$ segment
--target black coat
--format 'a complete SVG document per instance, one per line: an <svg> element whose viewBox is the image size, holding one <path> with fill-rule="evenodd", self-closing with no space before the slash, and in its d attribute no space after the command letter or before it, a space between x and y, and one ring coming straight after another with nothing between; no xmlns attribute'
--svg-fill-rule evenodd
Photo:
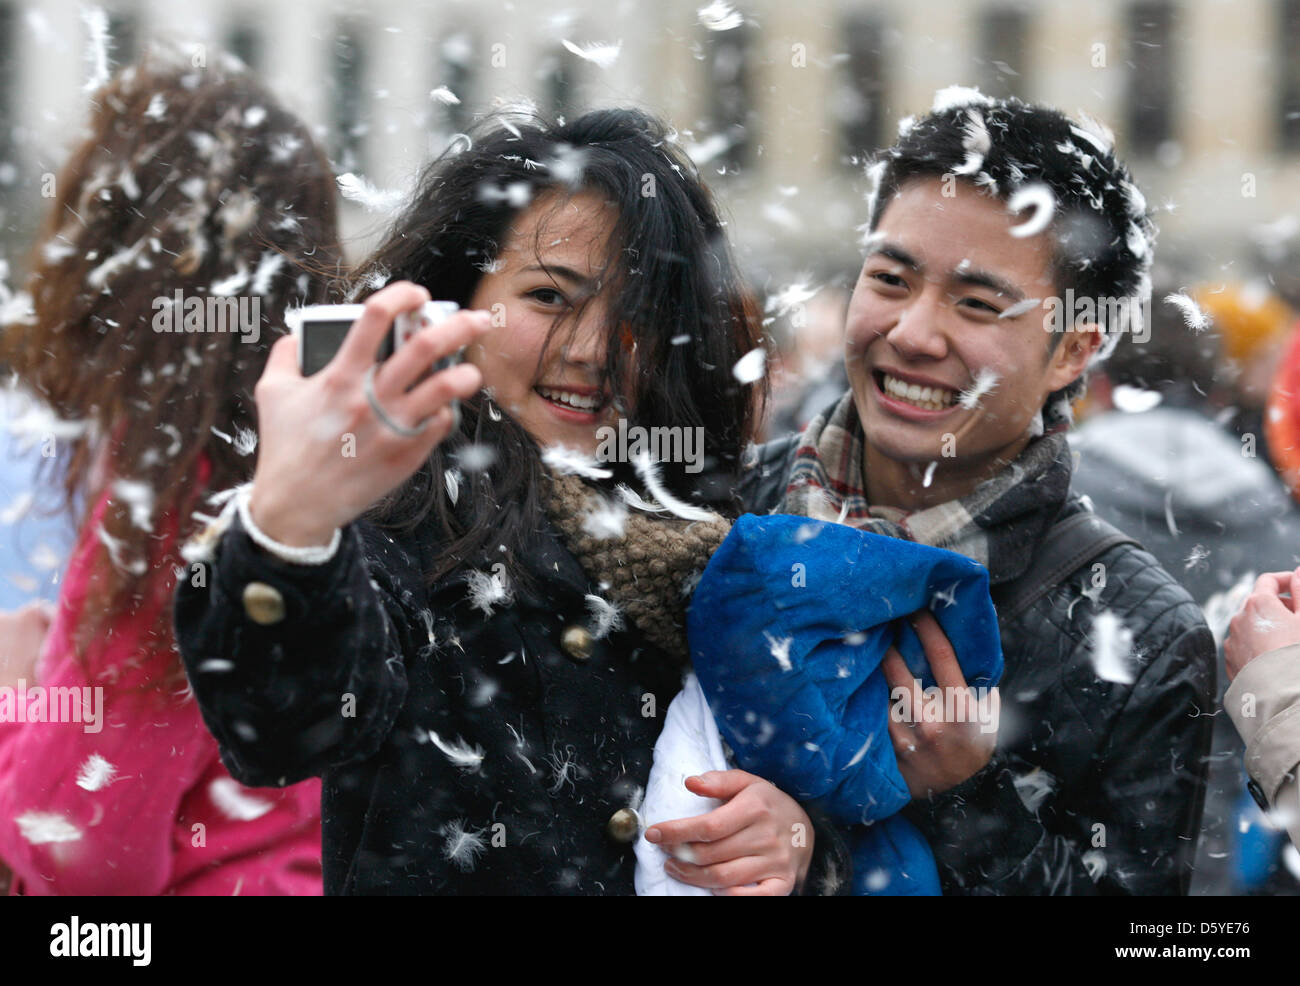
<svg viewBox="0 0 1300 986"><path fill-rule="evenodd" d="M1127 543L1105 551L1013 619L999 619L1006 668L1001 683L1001 725L994 759L972 778L926 802L914 802L904 811L924 831L935 853L945 894L1121 895L1186 895L1203 805L1215 691L1215 643L1195 602L1149 553ZM763 445L740 487L746 510L769 513L781 502L797 442L789 437ZM1132 685L1099 680L1092 665L1093 620L1108 609L1133 633ZM1087 597L1094 562L1104 565L1105 585L1096 600ZM1076 497L1065 503L1060 517L1085 509ZM992 586L995 605L1002 592Z"/></svg>
<svg viewBox="0 0 1300 986"><path fill-rule="evenodd" d="M346 526L339 553L324 566L286 564L260 550L235 519L220 541L206 588L182 581L175 607L177 639L200 707L232 775L247 785L284 785L315 775L323 777L324 880L326 894L631 894L635 861L628 828L610 820L635 804L644 787L667 706L680 687L682 669L632 628L594 640L585 595L596 592L576 560L550 532L524 560L536 586L487 614L473 606L461 573L426 589L422 572L430 570L436 535L427 527L397 541L363 521ZM242 596L250 583L265 583L284 597L284 619L264 626L246 614ZM834 833L817 828L818 867L845 867L846 849Z"/></svg>

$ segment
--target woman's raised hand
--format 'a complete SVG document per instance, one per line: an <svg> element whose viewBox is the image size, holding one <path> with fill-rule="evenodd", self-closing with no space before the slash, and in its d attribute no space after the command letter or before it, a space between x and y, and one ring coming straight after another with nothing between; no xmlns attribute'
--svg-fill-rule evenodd
<svg viewBox="0 0 1300 986"><path fill-rule="evenodd" d="M258 459L249 506L254 522L269 538L297 548L328 543L333 532L362 514L375 501L410 477L456 425L453 401L470 397L483 385L479 368L464 362L420 380L435 361L471 343L491 325L487 312L463 311L414 335L373 373L373 398L384 414L378 414L366 392L366 377L375 367L376 351L399 313L416 310L431 298L427 290L410 282L397 282L372 295L335 356L322 371L305 378L297 367L296 340L288 335L275 344L255 390L259 425Z"/></svg>

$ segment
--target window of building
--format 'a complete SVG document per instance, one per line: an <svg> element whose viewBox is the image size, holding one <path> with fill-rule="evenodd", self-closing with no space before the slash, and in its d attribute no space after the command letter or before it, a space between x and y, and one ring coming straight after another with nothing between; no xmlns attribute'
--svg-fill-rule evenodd
<svg viewBox="0 0 1300 986"><path fill-rule="evenodd" d="M368 127L365 113L366 93L367 57L363 34L359 25L354 22L342 21L337 26L333 42L330 101L330 112L332 127L333 152L338 168L343 171L365 170L365 137Z"/></svg>
<svg viewBox="0 0 1300 986"><path fill-rule="evenodd" d="M441 124L448 133L465 132L473 121L473 106L476 96L476 79L473 70L475 43L467 33L459 32L447 36L440 45L432 89L444 87L457 97L458 103L441 102Z"/></svg>
<svg viewBox="0 0 1300 986"><path fill-rule="evenodd" d="M16 39L19 25L16 11L12 3L4 2L0 4L0 226L8 226L11 219L11 205L20 166L18 143L16 139L18 65Z"/></svg>
<svg viewBox="0 0 1300 986"><path fill-rule="evenodd" d="M1173 4L1162 0L1139 0L1128 7L1129 70L1126 110L1128 144L1134 152L1149 154L1174 137L1174 91L1175 71L1174 30L1175 12Z"/></svg>
<svg viewBox="0 0 1300 986"><path fill-rule="evenodd" d="M979 20L979 74L981 90L996 98L1027 97L1027 88L1025 79L1028 23L1028 15L1024 9L1013 7L1000 7L984 11Z"/></svg>
<svg viewBox="0 0 1300 986"><path fill-rule="evenodd" d="M714 160L732 170L748 166L754 158L755 142L753 138L754 114L752 50L753 36L750 25L746 23L729 30L708 32L705 48L705 61L707 69L708 117L709 135L727 139L727 149Z"/></svg>
<svg viewBox="0 0 1300 986"><path fill-rule="evenodd" d="M1300 58L1297 54L1300 50L1300 0L1282 0L1278 5L1279 19L1276 54L1278 67L1279 127L1280 146L1288 151L1300 150Z"/></svg>
<svg viewBox="0 0 1300 986"><path fill-rule="evenodd" d="M255 72L261 70L263 57L263 43L261 35L251 23L240 23L231 26L227 34L227 46L230 52L240 59L245 65Z"/></svg>
<svg viewBox="0 0 1300 986"><path fill-rule="evenodd" d="M842 30L846 49L835 97L834 110L840 133L844 160L858 166L863 158L880 148L887 140L884 99L886 84L885 32L881 21L869 15L855 14L845 20Z"/></svg>
<svg viewBox="0 0 1300 986"><path fill-rule="evenodd" d="M114 71L135 61L139 48L139 18L134 12L120 10L108 12L109 58L111 67Z"/></svg>
<svg viewBox="0 0 1300 986"><path fill-rule="evenodd" d="M581 64L576 57L566 50L557 49L544 57L539 67L539 76L543 82L544 108L554 116L570 120L580 113L579 89L581 72Z"/></svg>

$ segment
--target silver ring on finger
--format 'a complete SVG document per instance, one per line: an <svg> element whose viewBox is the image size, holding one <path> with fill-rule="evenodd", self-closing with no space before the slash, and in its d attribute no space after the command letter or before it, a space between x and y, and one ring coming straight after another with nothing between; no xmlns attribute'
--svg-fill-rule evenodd
<svg viewBox="0 0 1300 986"><path fill-rule="evenodd" d="M363 389L369 404L377 417L384 426L400 436L408 438L420 435L428 427L428 418L413 427L403 425L393 419L380 404L374 390L374 376L380 364L375 363L369 368L364 379Z"/></svg>

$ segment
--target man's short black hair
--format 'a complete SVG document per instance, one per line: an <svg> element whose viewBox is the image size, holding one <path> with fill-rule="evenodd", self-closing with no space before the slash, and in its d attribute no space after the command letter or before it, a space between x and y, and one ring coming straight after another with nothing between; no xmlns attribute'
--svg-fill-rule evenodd
<svg viewBox="0 0 1300 986"><path fill-rule="evenodd" d="M1150 297L1149 271L1156 234L1143 197L1127 169L1114 155L1112 134L1087 116L1077 123L1055 109L1014 99L994 100L973 89L954 87L939 92L930 115L901 121L899 141L880 155L868 171L876 181L868 228L874 232L887 205L908 181L952 175L1005 201L1031 185L1047 186L1054 204L1050 230L1055 242L1053 267L1057 289L1063 294L1070 289L1076 299L1130 299L1123 311L1139 318ZM1136 333L1141 326L1130 319L1112 317L1117 307L1098 303L1098 327L1106 334L1097 361L1108 356L1125 329ZM1047 402L1054 407L1059 396L1070 400L1083 389L1083 377Z"/></svg>

